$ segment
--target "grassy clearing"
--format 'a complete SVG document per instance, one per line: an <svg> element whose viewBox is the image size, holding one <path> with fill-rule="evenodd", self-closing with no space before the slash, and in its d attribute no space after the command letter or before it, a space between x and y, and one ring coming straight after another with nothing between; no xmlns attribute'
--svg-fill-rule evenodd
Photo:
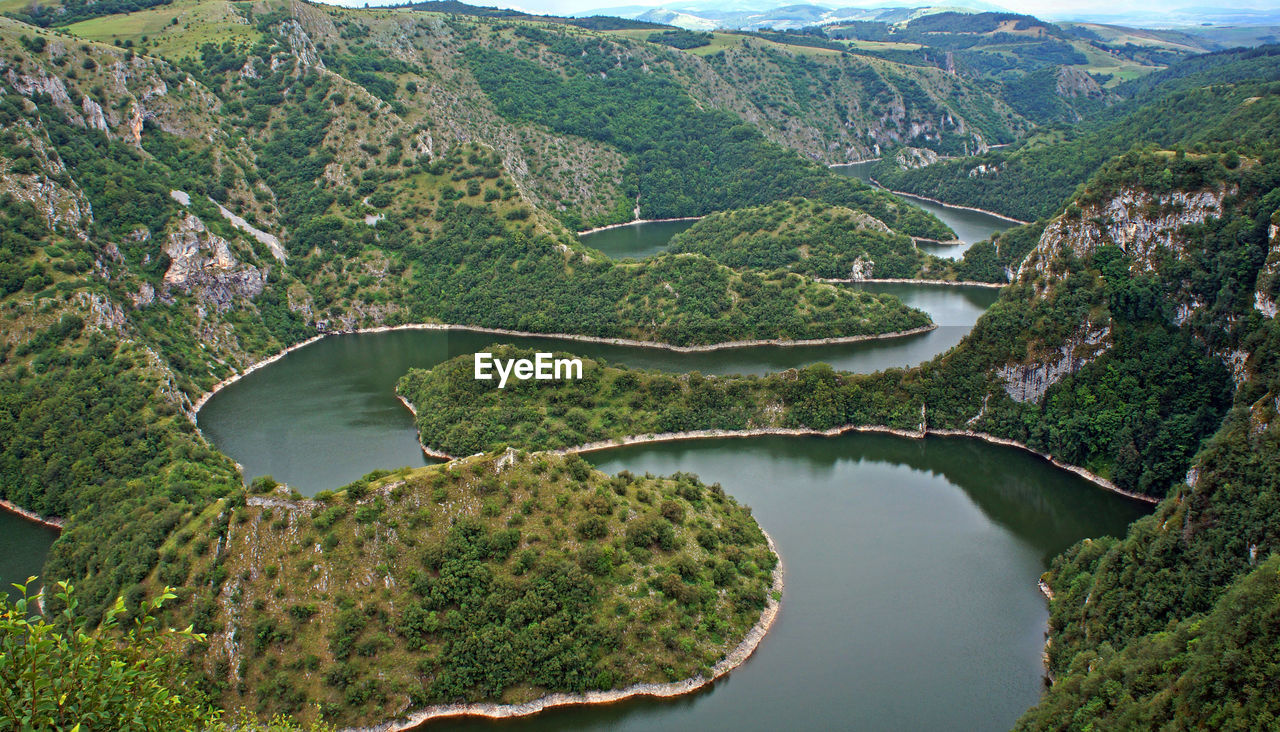
<svg viewBox="0 0 1280 732"><path fill-rule="evenodd" d="M226 40L241 44L253 44L262 36L229 3L218 0L179 0L173 4L136 12L95 18L67 26L67 31L82 38L105 43L118 44L129 42L135 47L156 56L172 59L193 55L205 43L223 44Z"/></svg>

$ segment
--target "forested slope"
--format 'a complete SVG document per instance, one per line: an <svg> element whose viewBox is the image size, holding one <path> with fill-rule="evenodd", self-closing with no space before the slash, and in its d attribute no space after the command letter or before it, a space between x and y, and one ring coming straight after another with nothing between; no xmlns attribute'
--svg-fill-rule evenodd
<svg viewBox="0 0 1280 732"><path fill-rule="evenodd" d="M1190 59L1122 89L1133 95L1127 100L1072 128L1043 128L1013 147L961 159L945 161L906 171L887 161L876 167L875 178L888 187L938 198L954 203L988 209L1021 219L1043 218L1059 212L1075 189L1093 175L1104 161L1135 146L1150 144L1165 148L1180 145L1193 152L1221 152L1238 148L1259 152L1276 147L1278 89L1274 80L1280 75L1280 48L1265 47L1251 51L1235 51Z"/></svg>
<svg viewBox="0 0 1280 732"><path fill-rule="evenodd" d="M1053 591L1049 664L1056 681L1022 723L1027 730L1163 724L1249 728L1280 713L1271 623L1279 520L1275 466L1280 461L1279 330L1275 320L1280 246L1280 160L1274 150L1252 160L1234 153L1195 156L1159 151L1127 154L1109 162L1077 195L1065 214L1035 228L1038 240L1011 283L960 346L920 368L869 375L839 374L822 365L760 378L717 377L681 379L611 367L559 390L512 392L521 409L499 415L480 390L458 386L452 362L406 378L401 387L425 414L447 398L485 430L467 432L434 417L420 421L424 443L459 448L554 444L619 438L633 429L644 431L881 425L909 431L932 429L971 431L1011 438L1100 475L1121 488L1162 499L1153 515L1139 520L1123 539L1086 540L1056 560L1044 579ZM746 397L757 408L733 412L716 406ZM568 391L546 405L543 396Z"/></svg>
<svg viewBox="0 0 1280 732"><path fill-rule="evenodd" d="M430 321L692 343L751 338L829 337L919 327L928 318L891 298L848 292L803 280L747 278L703 257L682 256L617 266L580 245L565 223L592 219L612 190L572 176L595 171L623 186L625 159L585 138L556 136L540 127L505 124L467 73L443 73L477 29L441 15L349 11L282 2L235 6L214 2L155 7L127 17L155 35L102 44L0 17L3 130L0 134L0 298L0 439L4 498L39 513L69 518L46 570L79 581L85 613L92 618L123 591L137 607L136 583L155 565L157 548L176 525L240 484L234 463L211 447L193 426L192 403L213 384L264 357L323 331ZM925 230L946 231L938 222L889 197L830 175L742 125L752 149L816 188L829 186ZM461 96L473 100L443 115L439 110ZM226 41L208 42L211 28L227 30ZM620 217L632 216L630 195L621 200ZM92 36L97 20L74 29ZM463 142L479 136L493 147Z"/></svg>

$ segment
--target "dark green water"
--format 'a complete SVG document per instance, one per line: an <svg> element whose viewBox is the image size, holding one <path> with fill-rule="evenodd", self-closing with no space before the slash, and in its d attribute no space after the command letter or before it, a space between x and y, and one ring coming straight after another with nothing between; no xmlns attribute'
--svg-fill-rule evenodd
<svg viewBox="0 0 1280 732"><path fill-rule="evenodd" d="M614 228L582 236L582 243L600 250L613 259L644 258L665 250L674 235L690 227L695 221L675 221L638 224ZM933 214L955 231L961 244L955 245L934 245L926 243L919 244L921 249L942 257L957 258L972 244L989 238L992 234L1013 227L1015 223L997 216L939 204L908 195L901 195L905 200ZM870 182L869 162L832 167L835 172Z"/></svg>
<svg viewBox="0 0 1280 732"><path fill-rule="evenodd" d="M24 583L29 576L39 575L50 547L58 535L57 531L28 520L7 511L0 510L0 583L11 598L17 597L12 583Z"/></svg>
<svg viewBox="0 0 1280 732"><path fill-rule="evenodd" d="M748 504L776 541L786 567L786 590L780 617L751 660L708 690L676 700L638 700L604 707L557 710L530 719L499 722L464 720L432 725L450 729L509 727L533 730L1005 729L1039 697L1047 610L1035 582L1053 556L1083 537L1121 533L1146 507L1103 491L1024 452L965 439L913 439L854 433L836 438L749 438L631 446L589 455L603 471L694 472ZM408 366L429 366L453 355L474 351L494 339L483 334L408 331L328 338L249 376L215 396L199 415L202 427L218 447L246 465L249 476L269 472L307 493L338 486L374 468L423 463L409 416L391 395L394 382ZM526 339L532 345L570 349L655 368L758 372L805 362L812 355L795 349L750 349L692 354ZM905 294L931 301L930 314L963 336L995 292L907 285ZM903 344L882 341L864 350L821 349L827 358L855 370L880 369Z"/></svg>
<svg viewBox="0 0 1280 732"><path fill-rule="evenodd" d="M899 194L902 198L932 214L948 225L957 235L961 245L936 245L921 243L920 248L941 257L958 258L974 243L988 239L992 234L1003 231L1015 226L1015 222L990 214L939 204L910 195ZM874 163L870 161L832 167L835 172L860 179L870 183L870 166Z"/></svg>
<svg viewBox="0 0 1280 732"><path fill-rule="evenodd" d="M198 415L200 427L216 446L242 464L248 478L269 474L307 494L341 486L375 469L424 464L409 413L394 396L394 385L410 367L427 368L451 357L481 350L496 342L511 342L544 350L562 350L643 368L711 373L767 373L825 360L840 370L866 372L921 363L958 343L997 296L995 289L918 285L865 285L870 290L895 293L908 304L927 311L941 327L928 333L896 339L817 347L759 347L692 353L541 338L516 338L461 331L399 331L372 334L332 336L296 352L217 393Z"/></svg>
<svg viewBox="0 0 1280 732"><path fill-rule="evenodd" d="M861 433L834 438L747 438L631 446L587 456L605 471L697 472L707 482L718 481L747 505L776 542L786 570L786 588L780 617L749 661L707 691L677 701L638 701L604 707L553 711L518 723L458 722L439 725L447 729L598 730L1004 730L1040 695L1046 606L1035 584L1050 558L1082 537L1119 532L1144 509L1120 497L1100 490L1021 451L954 438L909 439Z"/></svg>
<svg viewBox="0 0 1280 732"><path fill-rule="evenodd" d="M639 259L651 256L664 250L672 236L687 229L695 223L694 219L684 221L664 221L636 224L609 229L581 236L581 241L585 244L601 251L613 259L619 260L629 258Z"/></svg>

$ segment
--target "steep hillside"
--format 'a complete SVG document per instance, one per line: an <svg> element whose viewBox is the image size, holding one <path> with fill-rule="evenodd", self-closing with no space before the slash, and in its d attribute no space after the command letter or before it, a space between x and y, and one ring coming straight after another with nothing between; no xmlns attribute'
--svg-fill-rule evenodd
<svg viewBox="0 0 1280 732"><path fill-rule="evenodd" d="M1077 186L1085 182L1106 160L1133 147L1151 144L1168 149L1180 145L1194 152L1218 152L1243 146L1242 152L1260 153L1277 145L1277 75L1280 71L1280 49L1274 46L1248 51L1235 51L1188 59L1169 69L1120 89L1133 97L1072 130L1043 128L1013 147L966 158L908 169L886 162L876 167L875 178L890 188L941 198L950 202L984 208L1022 219L1044 218L1059 212Z"/></svg>
<svg viewBox="0 0 1280 732"><path fill-rule="evenodd" d="M76 579L89 618L143 578L155 564L158 547L181 520L240 484L235 464L212 448L193 426L192 403L216 383L269 355L326 331L429 321L689 343L755 338L829 337L919 327L929 319L892 298L868 296L800 280L757 282L703 257L679 256L617 266L582 246L562 222L592 216L587 198L549 204L521 180L552 187L558 200L568 195L557 169L587 176L584 158L619 171L629 163L584 138L558 137L540 126L507 126L471 78L434 58L461 58L457 35L478 32L444 16L385 11L365 13L286 3L230 6L213 1L87 19L81 33L135 33L105 44L0 18L0 117L0 207L4 221L0 245L0 470L5 500L69 522L48 563L47 574ZM903 203L833 176L762 140L758 146L817 186L830 185L928 232L946 229ZM431 104L447 105L453 92L480 106L440 114ZM225 42L207 43L213 28L237 28ZM630 192L617 212L617 218L633 216ZM528 168L544 152L558 162ZM466 142L484 135L494 147Z"/></svg>
<svg viewBox="0 0 1280 732"><path fill-rule="evenodd" d="M762 378L721 377L667 388L668 376L616 369L602 373L580 397L583 412L567 422L579 438L616 439L629 428L647 431L782 428L820 430L873 425L920 433L929 430L990 435L1018 442L1090 471L1121 490L1164 499L1122 539L1086 540L1056 560L1044 579L1053 596L1048 669L1055 680L1042 702L1021 721L1025 729L1058 729L1092 725L1248 727L1277 713L1273 643L1275 560L1280 544L1275 465L1280 462L1279 333L1275 319L1275 263L1280 257L1280 161L1273 150L1260 159L1158 152L1127 154L1108 163L1075 198L1063 215L1034 227L1036 242L999 299L960 346L919 369L861 376L835 373L823 365ZM439 367L405 380L420 410L434 409L433 390L450 369ZM524 429L518 419L488 436L490 447L509 441L535 446L550 436ZM723 417L713 397L747 393L760 410ZM456 389L474 419L489 417L483 396ZM422 423L424 442L457 435L447 425ZM539 394L525 393L520 414L539 414ZM672 395L659 411L646 395L663 388Z"/></svg>
<svg viewBox="0 0 1280 732"><path fill-rule="evenodd" d="M702 254L735 269L785 270L818 278L855 280L884 278L955 279L955 267L952 262L920 251L909 237L891 231L885 224L866 214L841 207L827 206L803 199L792 199L763 206L713 214L673 237L669 251ZM1004 278L998 274L990 281L1003 282Z"/></svg>
<svg viewBox="0 0 1280 732"><path fill-rule="evenodd" d="M372 477L305 501L265 482L204 508L163 544L152 582L186 587L167 621L193 624L208 640L197 649L203 685L229 709L244 703L262 711L284 711L346 725L381 723L433 704L482 701L524 703L552 692L577 693L704 677L742 641L772 597L777 558L746 507L688 474L663 478L603 475L575 457L508 453Z"/></svg>

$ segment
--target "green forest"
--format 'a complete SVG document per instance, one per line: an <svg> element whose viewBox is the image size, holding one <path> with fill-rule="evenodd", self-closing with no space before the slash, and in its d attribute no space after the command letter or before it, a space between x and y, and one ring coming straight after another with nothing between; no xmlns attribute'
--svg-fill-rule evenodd
<svg viewBox="0 0 1280 732"><path fill-rule="evenodd" d="M701 254L734 269L784 270L816 278L849 279L856 264L863 278L955 279L956 268L952 262L920 251L909 237L893 232L876 219L856 211L804 199L791 199L762 206L713 214L700 220L689 229L674 236L668 252ZM1005 282L1003 272L988 274L984 281Z"/></svg>
<svg viewBox="0 0 1280 732"><path fill-rule="evenodd" d="M691 475L663 477L601 474L580 458L515 452L475 457L441 466L376 474L308 500L271 492L275 482L266 480L211 506L178 529L162 548L157 581L175 583L196 632L209 635L232 631L246 640L239 660L211 642L196 645L211 667L201 683L214 697L264 713L299 714L318 704L323 718L345 725L382 721L387 708L494 699L524 702L553 691L576 692L624 687L641 682L664 683L706 674L745 634L765 608L777 559L747 508ZM371 569L379 578L373 588L355 580ZM226 583L235 584L233 603L219 596ZM331 589L318 597L311 586L319 580ZM255 552L266 552L270 564L253 562ZM233 662L240 682L226 682ZM211 545L226 542L226 551L212 551Z"/></svg>
<svg viewBox="0 0 1280 732"><path fill-rule="evenodd" d="M1278 46L1213 51L1205 36L1158 31L1127 47L1112 26L1047 23L1026 15L938 12L799 30L703 34L625 18L553 18L442 1L381 10L281 2L53 1L6 6L0 37L0 499L65 523L42 569L41 617L34 614L34 582L0 605L0 726L93 729L131 718L150 728L267 729L383 724L402 711L442 702L525 702L551 691L582 692L705 676L762 616L779 559L732 487L691 476L603 475L576 456L544 452L639 434L693 430L873 427L967 431L1014 440L1158 503L1123 536L1089 538L1047 562L1050 683L1019 729L1269 728L1280 715L1276 662L1280 433ZM216 383L317 334L421 322L702 346L738 340L852 338L930 327L930 317L892 297L818 281L854 276L972 280L1006 285L962 343L917 367L854 375L821 364L754 377L654 373L587 359L581 382L517 382L502 392L472 378L470 355L403 375L397 391L416 406L422 444L471 459L415 470L381 471L307 499L266 477L253 482L196 427L197 405ZM831 172L824 165L874 157L882 185L1030 220L945 261L919 252L912 239L952 239L944 223L886 191ZM654 258L616 262L582 243L573 230L627 219L705 216Z"/></svg>

